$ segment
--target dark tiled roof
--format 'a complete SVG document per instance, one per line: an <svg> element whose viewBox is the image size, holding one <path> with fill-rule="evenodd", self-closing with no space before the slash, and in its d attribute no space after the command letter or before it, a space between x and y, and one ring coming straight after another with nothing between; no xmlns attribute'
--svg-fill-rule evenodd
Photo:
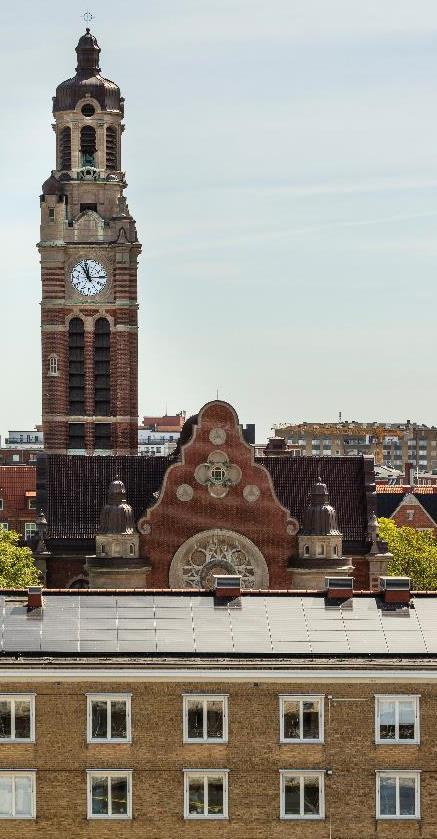
<svg viewBox="0 0 437 839"><path fill-rule="evenodd" d="M377 497L377 513L379 517L390 518L407 494L407 492L397 494L378 492ZM437 493L413 493L414 497L416 498L437 525Z"/></svg>
<svg viewBox="0 0 437 839"><path fill-rule="evenodd" d="M366 499L365 459L362 457L261 457L255 461L266 467L271 474L276 493L280 501L301 524L303 521L304 513L309 501L311 489L319 477L327 486L330 502L337 512L339 528L343 535L345 542L364 542L366 537L368 514Z"/></svg>
<svg viewBox="0 0 437 839"><path fill-rule="evenodd" d="M27 612L27 599L9 595L0 596L0 655L18 655L28 653L45 656L48 665L53 654L74 657L101 654L108 658L115 656L167 656L173 654L192 657L219 654L223 662L229 656L242 655L250 657L280 656L291 659L306 656L338 657L380 655L404 658L437 654L436 596L414 596L414 609L385 610L376 595L356 596L344 606L327 606L324 597L315 593L293 594L261 592L242 595L237 604L216 604L213 593L139 591L134 593L107 592L99 595L91 591L87 594L44 594L42 608ZM325 620L329 608L329 621Z"/></svg>
<svg viewBox="0 0 437 839"><path fill-rule="evenodd" d="M98 527L101 510L106 501L109 484L118 476L125 484L128 500L133 509L135 520L139 518L145 508L155 500L153 493L159 491L165 472L171 461L168 457L112 456L93 457L61 455L50 455L38 457L38 477L37 481L38 497L37 507L45 510L49 528L48 539L92 540Z"/></svg>
<svg viewBox="0 0 437 839"><path fill-rule="evenodd" d="M125 483L128 501L133 509L135 521L154 500L153 494L159 491L166 469L174 460L170 457L157 457L151 458L131 456L88 457L61 455L41 455L38 459L38 509L45 509L49 527L48 538L54 540L92 540L96 532L101 508L105 502L109 483L117 476ZM255 459L269 470L279 501L302 523L311 488L319 476L327 485L332 505L337 509L339 525L344 537L345 551L364 550L368 515L366 496L365 460L361 457L340 458L330 457L309 457L295 458L264 457Z"/></svg>

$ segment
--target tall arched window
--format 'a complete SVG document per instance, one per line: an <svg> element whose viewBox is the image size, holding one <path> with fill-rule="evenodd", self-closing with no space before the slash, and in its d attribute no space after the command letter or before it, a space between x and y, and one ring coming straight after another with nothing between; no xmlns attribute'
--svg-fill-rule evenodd
<svg viewBox="0 0 437 839"><path fill-rule="evenodd" d="M94 374L95 416L110 416L110 326L107 318L98 318L95 324L94 341Z"/></svg>
<svg viewBox="0 0 437 839"><path fill-rule="evenodd" d="M57 354L51 354L48 358L48 375L53 376L57 376L59 373L59 360Z"/></svg>
<svg viewBox="0 0 437 839"><path fill-rule="evenodd" d="M84 325L82 319L78 318L73 318L69 324L69 411L72 416L83 416L85 412L85 405L84 382L85 375L84 364Z"/></svg>
<svg viewBox="0 0 437 839"><path fill-rule="evenodd" d="M59 142L60 164L60 170L71 170L71 127L65 127L61 130Z"/></svg>
<svg viewBox="0 0 437 839"><path fill-rule="evenodd" d="M108 126L106 130L106 168L109 170L117 170L118 167L117 162L117 132L115 126Z"/></svg>
<svg viewBox="0 0 437 839"><path fill-rule="evenodd" d="M82 163L82 166L95 166L96 142L96 134L95 130L92 126L86 125L82 127L80 135L80 147Z"/></svg>

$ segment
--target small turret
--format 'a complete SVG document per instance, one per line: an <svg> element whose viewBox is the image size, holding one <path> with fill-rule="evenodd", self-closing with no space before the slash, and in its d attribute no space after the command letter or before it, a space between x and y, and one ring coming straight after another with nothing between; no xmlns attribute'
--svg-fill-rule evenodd
<svg viewBox="0 0 437 839"><path fill-rule="evenodd" d="M143 588L145 584L145 576L150 567L145 561L139 558L139 536L134 523L133 511L127 500L125 485L118 477L109 485L107 503L102 507L99 530L96 536L96 556L87 557L87 567L90 583L90 588Z"/></svg>

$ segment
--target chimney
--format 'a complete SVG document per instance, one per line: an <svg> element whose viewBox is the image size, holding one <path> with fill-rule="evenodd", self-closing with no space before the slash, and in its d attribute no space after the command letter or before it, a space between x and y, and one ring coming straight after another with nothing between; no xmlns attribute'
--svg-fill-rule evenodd
<svg viewBox="0 0 437 839"><path fill-rule="evenodd" d="M38 586L33 586L28 588L28 592L27 609L28 612L38 608L42 608L42 587Z"/></svg>
<svg viewBox="0 0 437 839"><path fill-rule="evenodd" d="M325 595L328 600L347 600L353 597L354 577L345 577L335 576L333 577L325 577Z"/></svg>
<svg viewBox="0 0 437 839"><path fill-rule="evenodd" d="M411 581L410 577L391 577L383 576L379 578L379 588L385 603L400 604L408 604L411 599Z"/></svg>
<svg viewBox="0 0 437 839"><path fill-rule="evenodd" d="M241 592L241 575L214 575L214 593L216 598L236 598L240 596Z"/></svg>
<svg viewBox="0 0 437 839"><path fill-rule="evenodd" d="M414 466L411 462L407 462L405 465L405 484L408 486L412 487L414 484Z"/></svg>

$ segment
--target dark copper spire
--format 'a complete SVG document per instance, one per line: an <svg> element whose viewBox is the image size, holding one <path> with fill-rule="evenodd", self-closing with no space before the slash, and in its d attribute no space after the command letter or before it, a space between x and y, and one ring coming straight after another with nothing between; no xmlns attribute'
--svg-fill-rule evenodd
<svg viewBox="0 0 437 839"><path fill-rule="evenodd" d="M109 486L107 504L103 507L101 512L99 534L133 534L135 531L132 508L127 502L125 485L120 479L116 478Z"/></svg>
<svg viewBox="0 0 437 839"><path fill-rule="evenodd" d="M53 100L53 109L54 113L61 111L74 110L78 102L85 97L91 97L97 101L103 110L119 112L123 115L123 106L124 100L120 95L120 89L115 83L101 75L99 63L100 49L96 38L87 27L86 33L80 37L76 48L77 58L77 66L75 76L62 82L56 89L56 94Z"/></svg>
<svg viewBox="0 0 437 839"><path fill-rule="evenodd" d="M85 34L79 40L76 50L78 61L76 72L83 77L87 75L91 76L100 71L99 62L100 48L95 37L91 33L88 27Z"/></svg>
<svg viewBox="0 0 437 839"><path fill-rule="evenodd" d="M341 535L338 527L336 510L329 502L329 497L326 484L322 483L320 476L316 483L312 487L309 504L306 510L304 518L304 525L302 531L302 535L315 536L320 536Z"/></svg>

